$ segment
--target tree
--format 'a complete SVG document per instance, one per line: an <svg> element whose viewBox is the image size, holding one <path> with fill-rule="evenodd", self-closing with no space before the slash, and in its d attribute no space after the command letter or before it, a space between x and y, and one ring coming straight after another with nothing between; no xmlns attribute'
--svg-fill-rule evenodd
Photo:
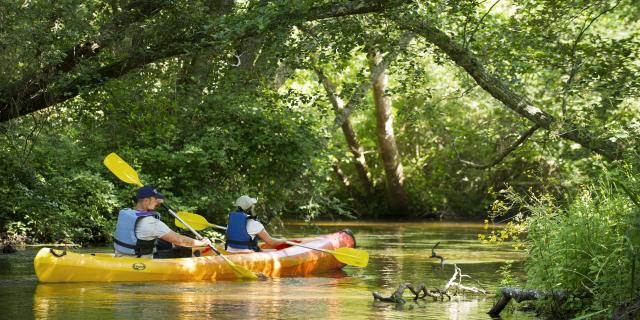
<svg viewBox="0 0 640 320"><path fill-rule="evenodd" d="M65 56L48 64L41 70L24 75L17 81L7 81L7 85L0 89L0 94L3 98L0 104L0 122L43 109L75 97L83 90L89 90L112 80L123 76L147 64L160 62L166 59L180 55L195 48L203 49L215 47L225 43L250 38L279 25L284 21L292 25L298 22L382 11L400 5L403 1L367 1L357 0L344 3L331 3L316 5L300 2L295 6L286 3L278 5L275 10L262 10L260 6L245 13L241 12L204 21L202 16L188 16L193 19L179 19L181 6L169 1L155 1L141 0L132 2L123 13L112 15L112 22L99 29L96 35L86 35L96 40L79 43L68 49L55 47L55 51L66 50ZM93 58L116 44L113 35L121 36L127 34L142 41L134 46L130 51L105 57L100 63L95 63ZM129 30L137 22L166 11L168 15L158 18L156 23L147 28ZM176 30L168 34L159 30ZM200 3L190 4L197 7Z"/></svg>
<svg viewBox="0 0 640 320"><path fill-rule="evenodd" d="M387 76L384 71L373 81L373 93L376 111L377 125L377 135L380 151L384 166L385 175L392 212L399 213L408 212L409 205L408 198L404 189L404 177L403 168L397 146L395 140L393 126L393 112L390 98L386 95L385 91L387 87ZM383 58L379 52L372 52L370 55L370 64L372 69L380 65Z"/></svg>

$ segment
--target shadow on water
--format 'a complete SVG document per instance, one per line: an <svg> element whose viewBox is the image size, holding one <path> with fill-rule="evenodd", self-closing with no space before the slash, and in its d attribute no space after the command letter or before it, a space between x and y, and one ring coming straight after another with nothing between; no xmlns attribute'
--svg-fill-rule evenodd
<svg viewBox="0 0 640 320"><path fill-rule="evenodd" d="M212 282L99 283L38 284L34 274L32 261L36 250L24 250L12 255L0 255L0 295L5 303L4 319L147 319L156 318L187 319L202 318L233 319L258 317L268 319L377 319L381 318L404 319L422 318L427 319L491 319L486 313L493 305L493 297L479 296L454 296L451 301L437 302L429 300L413 302L410 292L406 292L406 305L399 305L373 301L372 292L376 291L385 296L390 295L401 282L423 283L429 288L442 287L452 275L454 262L473 278L465 283L490 289L500 281L496 272L507 260L519 261L523 258L522 253L511 250L508 246L483 246L477 240L477 234L483 231L480 224L397 223L391 224L361 223L316 225L312 227L288 224L286 237L299 237L331 232L348 227L352 229L358 242L358 248L366 250L371 254L369 267L362 269L347 266L343 271L311 277L271 279L267 281L245 282L224 281ZM437 241L441 242L436 253L445 257L444 271L440 270L439 260L430 258L431 248ZM533 319L529 313L503 314L503 319ZM522 276L522 264L517 262L513 265L515 276ZM109 251L110 248L94 248L81 251Z"/></svg>

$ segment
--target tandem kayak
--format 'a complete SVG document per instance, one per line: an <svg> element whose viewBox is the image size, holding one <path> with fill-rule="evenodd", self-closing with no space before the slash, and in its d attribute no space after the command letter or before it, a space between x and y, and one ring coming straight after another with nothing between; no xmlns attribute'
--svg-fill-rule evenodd
<svg viewBox="0 0 640 320"><path fill-rule="evenodd" d="M205 250L200 257L157 259L129 257L116 257L108 253L77 253L49 248L42 248L37 254L34 260L35 272L40 282L106 282L129 281L209 281L235 279L236 275L223 258ZM329 272L341 269L344 265L330 254L297 246L291 246L279 250L239 254L224 254L232 262L253 272L260 273L270 277L299 276ZM349 230L334 233L304 240L304 246L329 250L346 247L355 248L355 238Z"/></svg>

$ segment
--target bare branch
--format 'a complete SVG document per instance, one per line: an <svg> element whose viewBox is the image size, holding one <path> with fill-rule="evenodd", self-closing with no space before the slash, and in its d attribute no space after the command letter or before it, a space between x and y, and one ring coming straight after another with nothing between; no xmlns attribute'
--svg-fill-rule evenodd
<svg viewBox="0 0 640 320"><path fill-rule="evenodd" d="M459 155L456 150L456 152L459 161L468 166L479 169L486 169L494 166L501 162L505 157L515 150L521 145L538 129L541 127L536 124L520 136L518 140L506 149L497 157L492 161L486 164L481 165L473 162L461 159ZM455 150L455 144L454 147Z"/></svg>
<svg viewBox="0 0 640 320"><path fill-rule="evenodd" d="M436 248L440 243L439 241L432 247L431 252L431 257L429 258L439 258L440 260L441 271L444 271L444 257L441 256L436 254L435 250ZM433 271L433 268L432 269Z"/></svg>

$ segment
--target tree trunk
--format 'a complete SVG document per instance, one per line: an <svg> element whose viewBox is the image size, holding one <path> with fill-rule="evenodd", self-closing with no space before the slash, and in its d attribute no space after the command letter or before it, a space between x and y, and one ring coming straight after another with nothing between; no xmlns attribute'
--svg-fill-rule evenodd
<svg viewBox="0 0 640 320"><path fill-rule="evenodd" d="M385 70L374 79L373 86L373 95L376 109L377 129L377 137L381 155L383 162L391 212L393 214L405 215L408 211L408 198L404 189L403 183L404 179L403 169L396 144L393 128L393 119L391 99L385 95L388 79ZM370 65L372 70L382 63L382 57L380 53L375 52L370 54Z"/></svg>
<svg viewBox="0 0 640 320"><path fill-rule="evenodd" d="M364 155L364 150L360 145L356 132L355 132L349 119L346 119L341 126L347 145L353 156L354 164L365 195L371 195L373 190L373 185L371 181L369 172ZM316 67L315 71L320 81L325 89L336 114L339 114L340 111L344 109L344 101L337 96L335 86L324 74L320 69Z"/></svg>
<svg viewBox="0 0 640 320"><path fill-rule="evenodd" d="M369 82L363 82L358 86L351 96L346 106L338 113L334 119L334 129L342 125L343 122L347 120L349 116L358 106L368 90L371 83L374 83L375 81L397 57L400 52L404 52L413 38L412 32L405 32L400 38L398 47L390 51L381 62L370 69L370 73L368 78Z"/></svg>

